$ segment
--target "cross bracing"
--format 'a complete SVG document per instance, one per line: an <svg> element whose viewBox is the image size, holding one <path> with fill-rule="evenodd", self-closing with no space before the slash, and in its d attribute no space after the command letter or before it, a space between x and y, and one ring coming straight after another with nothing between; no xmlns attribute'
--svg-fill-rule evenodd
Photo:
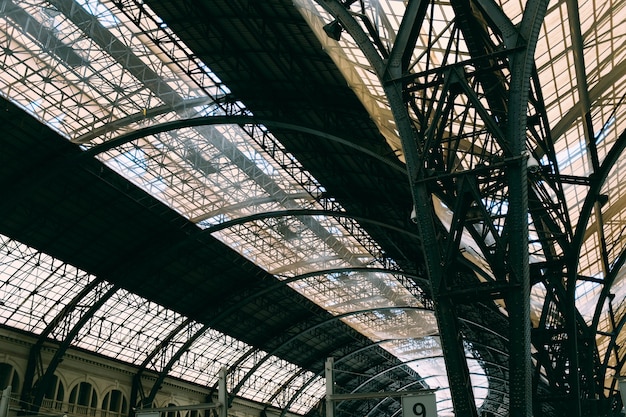
<svg viewBox="0 0 626 417"><path fill-rule="evenodd" d="M167 297L150 289L141 276L151 276L150 285L179 296L172 311L187 312L156 346L164 352L178 340L189 347L206 332L230 319L235 336L251 343L244 357L259 361L256 370L273 361L262 354L311 326L307 314L335 314L359 332L334 344L335 354L351 352L350 344L413 333L402 328L403 305L434 308L440 327L437 341L443 352L435 368L417 367L419 379L441 374L445 358L449 378L438 392L440 412L474 415L480 410L520 416L532 411L552 416L564 406L571 415L618 408L615 378L621 370L623 229L621 225L620 182L624 48L617 28L624 22L622 6L608 2L531 2L527 3L472 1L297 2L293 4L232 2L153 4L154 13L141 2L81 3L4 1L3 95L83 150L47 143L52 157L31 146L28 174L12 165L2 183L21 205L0 207L6 234L58 255L58 271L85 265L92 287L64 303L29 300L51 306L51 320L34 332L59 339L61 349L96 331L95 311L109 307L120 290L145 295L167 311ZM261 283L278 279L307 297L286 303L277 297L251 298L227 316L220 302L202 309L189 289L211 295L236 293L236 283L211 284L207 277L238 277L242 272ZM141 128L212 115L288 121L300 131L256 124L185 126L115 142ZM168 355L129 353L124 359L160 364L163 377L181 363L194 367L198 358L174 349ZM255 394L268 378L249 374L240 379L254 381L247 397L293 406L303 389L288 390L286 381L265 397ZM281 352L275 353L316 374L323 361L303 349ZM6 123L34 139L38 128L7 103ZM116 201L80 184L81 178L104 183L121 198ZM393 352L386 360L409 364L403 344L388 343L381 352ZM334 349L331 339L315 328L316 348L327 355ZM340 41L330 39L321 27L333 19L340 23ZM392 414L399 405L394 401L375 404L368 413ZM10 277L40 277L31 264ZM321 141L309 137L311 128L341 140ZM351 312L372 308L366 319L348 321ZM81 247L79 230L87 230L96 238ZM358 373L367 369L365 357L349 366ZM43 307L19 319L34 324ZM419 230L408 222L412 205L416 208ZM21 143L13 141L8 155L18 155ZM409 176L396 170L396 162L405 162ZM216 238L242 256L237 257L217 244ZM43 208L42 202L56 202L57 211ZM127 334L130 345L146 336ZM513 294L528 287L529 300ZM530 338L532 351L516 346ZM527 380L519 390L507 381ZM391 272L358 272L367 267ZM345 412L363 414L355 404ZM75 158L59 157L61 149Z"/></svg>

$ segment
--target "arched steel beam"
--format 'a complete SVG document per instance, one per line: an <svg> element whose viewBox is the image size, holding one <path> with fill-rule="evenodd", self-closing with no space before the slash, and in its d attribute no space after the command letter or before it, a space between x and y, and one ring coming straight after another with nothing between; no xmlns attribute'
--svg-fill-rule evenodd
<svg viewBox="0 0 626 417"><path fill-rule="evenodd" d="M98 285L103 281L99 278L95 278L70 300L56 315L39 335L35 344L31 346L29 353L29 357L25 374L21 398L25 405L30 403L30 397L32 393L33 384L35 383L35 371L41 367L41 351L43 344L47 341L49 336L63 319L74 310L83 299ZM39 381L35 395L37 398L37 391L46 392L48 379ZM54 277L55 273L61 268L65 267L65 263L62 263L56 270L51 272L49 276ZM35 407L39 407L42 404L34 403ZM36 256L38 253L32 256Z"/></svg>
<svg viewBox="0 0 626 417"><path fill-rule="evenodd" d="M479 323L460 317L459 320L460 321L480 329L481 330L492 334L497 337L501 339L505 342L509 342L508 338L492 329L489 328Z"/></svg>
<svg viewBox="0 0 626 417"><path fill-rule="evenodd" d="M41 379L41 385L46 388L50 383L56 369L72 342L83 326L104 303L109 300L114 293L119 289L116 285L112 285L108 290L101 295L77 321L72 328L67 334L64 341L60 343L45 372ZM45 390L38 388L33 400L33 411L38 411L41 405L45 395Z"/></svg>
<svg viewBox="0 0 626 417"><path fill-rule="evenodd" d="M428 360L432 359L443 358L443 355L432 355L406 361L388 368L376 374L371 376L365 381L351 391L352 394L357 392L371 382L388 372L411 363L417 363L424 360ZM466 357L467 359L472 360L483 363L486 363L494 367L503 368L509 370L502 364L473 357ZM420 381L428 379L430 376L420 376ZM487 375L479 374L474 375L481 375L487 377ZM491 349L491 347L485 346L486 348ZM508 381L504 379L501 380L508 382Z"/></svg>
<svg viewBox="0 0 626 417"><path fill-rule="evenodd" d="M312 384L318 378L322 377L324 373L324 370L312 375L309 381L302 385L283 408L280 417L284 417L289 410L292 404L300 395L304 393L308 386ZM407 340L403 338L399 339L388 339L380 340L351 352L348 354L335 360L335 364L338 364L346 360L349 360L352 356L380 345L387 343L392 343L395 341L400 341ZM415 361L429 359L429 357L424 358L420 358L408 361L395 366L400 366ZM420 376L421 380L426 380L434 375L426 376ZM436 355L431 358L444 357L441 355ZM504 383L509 383L509 380L501 379ZM277 390L277 393L285 389L285 385L281 389ZM495 376L491 376L490 378L500 379ZM439 375L443 377L448 375ZM471 323L471 321L465 320L467 321Z"/></svg>
<svg viewBox="0 0 626 417"><path fill-rule="evenodd" d="M328 210L293 209L289 210L285 210L253 214L218 224L204 229L200 229L195 233L191 233L184 239L179 240L174 244L162 246L159 253L155 256L155 248L143 248L140 253L134 253L134 263L142 266L144 272L157 271L161 266L161 262L155 262L156 259L163 261L170 259L169 254L174 253L189 244L195 243L200 239L204 237L209 237L215 232L251 221L289 216L313 217L314 216L325 216L350 219L365 224L372 224L410 237L411 238L418 240L419 236L409 230L394 226L378 220L361 216L355 216L348 213ZM128 266L119 264L118 269L128 271ZM380 259L381 263L385 262L385 259ZM397 273L402 274L399 270ZM142 257L145 262L142 262Z"/></svg>
<svg viewBox="0 0 626 417"><path fill-rule="evenodd" d="M269 399L269 403L283 390L289 385L289 382L297 377L297 374L285 383L281 389L277 390L277 393ZM405 339L387 339L375 343L377 346L385 343L391 343L395 341L407 340ZM484 327L479 324L463 318L463 322L483 328ZM307 386L314 381L315 377L321 377L323 372L320 372L312 377L306 385ZM508 384L508 380L499 378L492 375L488 379L499 379ZM421 358L405 362L407 363L431 358L430 356L426 358ZM502 367L504 365L493 362L485 361L495 366ZM369 349L374 345L369 345L358 350L360 351ZM294 399L300 395L304 391L301 388L294 397ZM423 381L433 376L420 376ZM283 415L289 409L289 405L284 408ZM341 362L344 358L340 358L334 362L337 363ZM490 346L484 345L487 350L492 348ZM482 359L470 358L480 362ZM504 337L494 332L491 332L497 336ZM442 357L440 354L436 356L433 356L433 358ZM503 352L496 350L498 353L502 354ZM400 364L394 367L402 366L404 364ZM349 358L352 354L346 356L346 358ZM490 330L489 328L484 330ZM477 343L472 341L471 343ZM358 352L352 352L357 354Z"/></svg>
<svg viewBox="0 0 626 417"><path fill-rule="evenodd" d="M217 116L205 116L166 122L140 129L117 137L83 152L85 158L90 157L141 138L148 136L184 128L195 127L231 124L244 125L248 124L261 125L271 128L284 129L312 135L324 139L346 146L381 162L399 172L405 173L406 169L397 162L383 157L378 154L348 140L332 134L314 128L276 120L249 116L235 115Z"/></svg>
<svg viewBox="0 0 626 417"><path fill-rule="evenodd" d="M148 403L145 396L141 378L147 367L157 354L166 348L176 335L177 335L192 323L191 319L188 318L183 321L162 340L160 342L146 357L142 362L137 371L133 376L133 383L130 401L131 405L138 405L137 396L139 395L142 405L147 405L152 404L152 399Z"/></svg>
<svg viewBox="0 0 626 417"><path fill-rule="evenodd" d="M245 116L210 116L174 121L157 125L126 134L83 152L78 158L87 158L142 137L150 134L154 134L174 129L195 126L203 126L228 123L255 123L260 120ZM290 128L312 134L316 134L320 136L352 147L390 165L401 172L404 172L404 168L397 163L393 163L368 150L355 145L344 139L314 129L276 121L261 120L269 127ZM153 257L153 251L147 247L141 247L140 252L146 257ZM123 265L119 265L120 269L126 267ZM180 245L184 244L184 240L178 244ZM170 246L167 250L174 250ZM189 239L197 237L193 235ZM350 217L344 215L340 217Z"/></svg>
<svg viewBox="0 0 626 417"><path fill-rule="evenodd" d="M291 398L288 402L283 408L280 417L284 417L289 410L291 406L300 395L304 393L308 386L309 386L318 379L322 377L325 371L322 369L317 373L312 375L307 382L302 385ZM382 344L387 343L391 343L395 341L400 341L405 340L404 338L400 339L394 339L386 339L374 342L365 346L359 348L335 360L335 365L349 359L353 356L373 348L378 347ZM279 390L278 391L284 390L284 387Z"/></svg>
<svg viewBox="0 0 626 417"><path fill-rule="evenodd" d="M389 307L377 307L360 310L351 311L347 313L337 315L325 320L303 330L297 334L284 341L269 352L248 371L245 377L241 379L237 385L232 389L231 394L236 395L248 379L253 376L254 372L273 355L287 345L298 339L307 333L315 330L326 325L326 324L361 314L377 311L406 310L433 312L433 310L428 308L412 306L391 306ZM229 372L237 367L242 362L248 358L244 355L234 364L230 367ZM249 353L247 356L249 356L253 353Z"/></svg>
<svg viewBox="0 0 626 417"><path fill-rule="evenodd" d="M426 284L425 280L419 276L408 274L403 274L398 271L381 268L355 267L353 268L337 268L315 271L279 280L271 285L264 283L254 288L248 290L247 295L238 301L223 309L220 313L216 315L191 337L187 339L186 343L178 349L161 371L157 377L149 394L145 399L145 403L151 403L157 393L159 388L166 377L169 371L191 345L209 328L234 312L240 309L242 305L252 302L266 294L271 293L292 283L312 277L331 273L354 272L372 272L401 274L415 280ZM189 318L174 331L155 349L150 354L143 362L136 376L140 376L146 368L149 362L159 351L167 346L168 341L172 339L177 333L186 327L185 323L190 322ZM256 351L254 347L251 351ZM212 388L216 389L216 385Z"/></svg>
<svg viewBox="0 0 626 417"><path fill-rule="evenodd" d="M619 359L618 355L620 346L617 343L617 336L621 333L623 329L626 324L626 314L623 314L620 318L618 322L614 324L614 327L612 328L610 340L606 350L606 354L603 359L601 371L598 373L600 377L606 377L608 369L609 362L611 354L609 353L613 350L615 350L618 363L618 365L615 370L615 375L621 375L621 367L623 366L623 362L626 361L626 355ZM626 257L626 251L621 254L621 258Z"/></svg>
<svg viewBox="0 0 626 417"><path fill-rule="evenodd" d="M338 217L344 217L352 219L360 223L372 224L398 233L406 235L415 239L419 239L419 235L415 233L400 227L394 226L379 220L350 214L346 212L338 212L330 210L306 209L290 209L286 210L272 211L252 214L228 221L204 229L199 233L207 234L211 234L224 229L237 225L243 224L251 221L290 216L315 216Z"/></svg>
<svg viewBox="0 0 626 417"><path fill-rule="evenodd" d="M83 144L88 143L92 140L113 130L129 126L135 123L146 120L146 118L151 118L171 112L178 112L186 109L216 103L209 97L200 97L198 98L184 99L178 103L171 105L163 105L151 108L147 108L142 111L122 118L105 124L98 128L92 130L87 133L72 139L71 142L78 144Z"/></svg>
<svg viewBox="0 0 626 417"><path fill-rule="evenodd" d="M171 358L161 371L153 384L149 393L143 400L146 406L152 404L160 388L161 390L162 383L169 371L180 358L191 346L198 338L202 336L209 326L205 324L201 327L190 337L185 340L185 341Z"/></svg>
<svg viewBox="0 0 626 417"><path fill-rule="evenodd" d="M626 129L618 138L607 154L598 170L595 174L587 195L581 209L572 245L575 258L578 259L584 242L588 224L591 218L593 210L598 199L600 192L606 181L609 174L626 149ZM598 319L604 299L608 296L613 280L606 282L607 277L605 277L605 284L594 315L592 328L597 330ZM615 274L611 274L614 278Z"/></svg>
<svg viewBox="0 0 626 417"><path fill-rule="evenodd" d="M52 159L39 168L45 171L46 175L41 175L40 171L20 180L17 184L10 184L15 188L17 197L19 200L19 193L28 193L34 185L41 184L57 173L76 166L81 161L90 159L98 154L149 135L187 127L194 127L227 124L238 124L242 125L262 123L266 126L297 131L317 136L347 146L382 162L395 170L404 173L406 169L398 162L384 158L377 154L346 139L312 128L274 120L254 118L250 116L205 116L168 122L134 131L111 140L87 150L68 157L64 156Z"/></svg>
<svg viewBox="0 0 626 417"><path fill-rule="evenodd" d="M508 396L508 392L487 387L481 386L475 386L475 388L489 389L489 390L501 395L504 397ZM379 405L386 401L393 400L396 399L389 397L384 398L367 413L364 417L367 417L378 408ZM490 402L495 404L498 406L502 405L502 402L498 402L485 397L483 405L486 402ZM505 411L496 412L497 415L504 417L508 417L508 414L505 414ZM402 412L402 408L393 413L391 417L397 416ZM401 391L411 387L415 383L413 383L406 386L402 387ZM438 412L444 411L449 408L438 408ZM437 403L447 400L443 400L438 400ZM434 375L437 376L446 376L444 375Z"/></svg>
<svg viewBox="0 0 626 417"><path fill-rule="evenodd" d="M571 395L576 398L571 403L574 407L575 416L580 416L583 411L580 398L592 396L604 396L601 381L604 376L597 375L597 370L590 369L589 359L586 359L584 364L589 366L582 367L578 365L580 354L594 355L598 354L595 343L585 345L590 352L582 352L579 347L578 336L580 327L588 337L596 333L602 308L606 299L609 295L612 283L612 274L607 275L597 303L593 318L592 325L588 327L581 319L575 303L575 294L578 277L578 262L588 224L597 205L599 193L609 174L626 148L626 131L624 131L609 151L601 165L595 173L581 210L578 222L572 243L572 255L569 260L567 283L567 304L566 319L568 323L569 345L569 360L572 368L570 377ZM587 385L581 389L581 373L584 373L584 381ZM623 264L625 260L621 257L617 259ZM615 264L612 268L616 268Z"/></svg>
<svg viewBox="0 0 626 417"><path fill-rule="evenodd" d="M385 343L392 343L398 341L403 341L407 339L403 338L395 338L393 339L386 339L374 342L365 346L361 347L355 351L351 352L350 355L360 353L364 351L368 350L375 346L379 346ZM268 401L270 404L279 394L279 393L287 389L291 382L296 379L305 372L309 372L309 370L303 369L301 371L295 374L285 382L281 386L276 392L276 393L269 398ZM316 377L321 377L323 370L318 373L313 375L306 384L307 385L313 382ZM293 397L299 396L302 392L299 390L297 395Z"/></svg>
<svg viewBox="0 0 626 417"><path fill-rule="evenodd" d="M379 401L376 405L372 406L370 410L366 413L364 417L368 417L374 412L385 402L390 400L394 400L397 401L397 399L395 398L387 397L379 400ZM399 390L396 390L400 392L408 390L414 386L414 385L423 382L421 381L413 381L412 383L406 384L398 389ZM397 413L397 412L393 414L391 415L396 415Z"/></svg>

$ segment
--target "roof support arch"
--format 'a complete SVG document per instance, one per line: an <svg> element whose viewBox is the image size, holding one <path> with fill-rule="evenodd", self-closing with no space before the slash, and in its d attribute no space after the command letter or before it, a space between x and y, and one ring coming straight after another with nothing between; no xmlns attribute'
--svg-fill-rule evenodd
<svg viewBox="0 0 626 417"><path fill-rule="evenodd" d="M93 303L80 317L66 335L64 341L60 343L53 357L50 361L45 371L40 380L41 383L34 394L32 401L33 412L37 412L43 401L45 393L45 389L51 382L53 375L74 338L98 309L104 305L119 288L112 284L109 288L102 288L100 293Z"/></svg>
<svg viewBox="0 0 626 417"><path fill-rule="evenodd" d="M68 316L87 295L93 291L96 287L102 283L102 279L94 279L79 292L73 299L68 302L39 335L36 342L31 346L27 364L21 398L24 404L28 404L33 403L33 407L37 409L41 406L41 400L39 403L32 401L31 397L38 398L40 392L45 392L51 379L49 376L47 379L41 378L45 374L41 357L41 350L50 335L64 318ZM56 272L64 267L62 263L56 270L50 273L50 277L54 276ZM40 379L36 388L34 388L34 384L39 376ZM56 365L53 365L52 375L54 372ZM62 357L64 351L59 354ZM69 348L69 341L67 345Z"/></svg>
<svg viewBox="0 0 626 417"><path fill-rule="evenodd" d="M157 377L149 393L145 398L141 398L142 402L149 404L153 401L158 391L169 371L186 351L206 330L239 309L244 305L262 297L265 294L273 292L290 284L314 276L333 273L360 272L370 272L400 274L422 284L426 284L425 280L419 276L408 274L404 274L399 271L382 268L355 267L353 268L336 268L316 271L309 273L278 280L272 284L262 283L255 287L247 290L246 295L236 302L225 308L208 322L181 346L164 367ZM149 362L159 351L166 348L170 340L172 340L177 333L185 329L192 322L188 319L159 344L145 359L135 377L139 381ZM332 321L336 321L337 318L332 318L324 322L315 326L311 330ZM256 349L251 349L247 354L242 356L241 360L258 350ZM137 383L137 389L141 388L139 383ZM233 363L231 370L236 366ZM143 397L142 391L138 393Z"/></svg>
<svg viewBox="0 0 626 417"><path fill-rule="evenodd" d="M272 351L267 353L262 360L258 361L250 370L245 377L241 379L237 385L233 388L231 393L236 395L248 379L271 357L283 348L296 340L308 332L313 331L332 322L353 316L366 313L397 310L406 310L425 311L432 312L432 309L428 309L423 307L407 306L394 306L390 307L377 307L368 309L353 311L347 313L334 316L324 321L322 321L311 326L284 341ZM237 364L233 364L231 369L237 366ZM241 361L245 360L246 358L242 356Z"/></svg>
<svg viewBox="0 0 626 417"><path fill-rule="evenodd" d="M271 128L291 130L310 135L346 146L383 163L393 169L402 173L406 172L405 168L397 162L382 156L345 138L311 127L299 125L278 120L238 115L217 115L215 116L203 116L167 122L139 129L112 139L100 145L95 146L84 152L85 157L94 156L98 154L141 138L148 136L184 128L230 124L243 125L249 124L254 125L261 125Z"/></svg>

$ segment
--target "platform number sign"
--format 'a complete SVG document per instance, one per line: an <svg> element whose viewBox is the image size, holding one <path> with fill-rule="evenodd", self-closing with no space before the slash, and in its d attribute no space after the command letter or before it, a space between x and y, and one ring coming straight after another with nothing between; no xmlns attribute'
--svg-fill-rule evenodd
<svg viewBox="0 0 626 417"><path fill-rule="evenodd" d="M434 393L428 393L419 395L403 396L402 401L403 417L437 417L436 398Z"/></svg>

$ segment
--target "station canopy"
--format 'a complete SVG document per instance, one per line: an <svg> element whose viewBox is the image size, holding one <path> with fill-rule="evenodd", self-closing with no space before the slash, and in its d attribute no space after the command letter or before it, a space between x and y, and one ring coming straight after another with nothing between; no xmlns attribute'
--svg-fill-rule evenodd
<svg viewBox="0 0 626 417"><path fill-rule="evenodd" d="M323 178L326 154L313 156L317 142L298 153L281 142L281 133L317 136L327 149L342 146L392 172L393 186L408 190L400 142L383 87L363 54L349 34L332 40L323 29L333 18L315 1L271 2L259 7L284 19L288 7L293 40L329 59L326 63L358 100L388 156L375 153L324 131L311 132L256 111L259 102L287 101L276 84L276 97L256 98L253 109L236 93L240 87L263 83L263 71L286 71L258 61L259 74L238 75L218 62L204 61L196 46L204 40L188 41L162 13L173 14L178 2L67 0L39 1L0 1L0 93L7 104L23 110L68 144L69 156L60 155L66 145L33 146L51 134L25 133L33 145L22 158L42 168L34 176L1 179L16 201L38 192L38 216L63 216L90 245L72 253L74 233L58 228L43 238L35 230L39 225L5 225L0 240L0 324L80 348L203 386L216 386L219 368L229 368L229 390L246 399L302 414L310 413L326 395L321 365L326 355L345 348L347 341L326 341L314 359L283 352L295 342L315 351L329 322L364 346L373 346L388 368L401 368L402 378L387 373L386 389L436 389L439 416L454 415L436 322L424 275L408 266L419 259L419 235L409 220L411 205L395 208L406 216L406 229L350 214L353 202L333 193L343 182ZM583 50L577 52L570 41L570 21L565 2L551 1L540 33L536 64L561 175L583 178L593 170L581 115L589 110L601 161L626 127L624 120L626 79L625 5L619 1L579 1ZM624 183L619 176L626 159L614 165L601 192L609 198L601 213L602 225L590 224L585 234L578 274L582 277L576 291L577 307L589 323L600 313L601 329L612 331L607 305L596 311L605 276L624 251ZM469 60L469 53L448 57L452 8L448 1L437 1L428 10L431 36L415 49L413 73L428 70L421 66L428 44L431 64ZM406 8L405 1L369 0L359 6L384 43L392 46ZM89 189L95 178L133 201L124 212L115 201L94 215L83 208L67 209L82 180L86 196L104 205L110 197ZM496 381L488 379L486 361L479 348L467 343L466 354L478 407L488 399ZM563 185L572 224L576 224L589 185L573 181ZM169 221L167 236L136 235L135 224L153 224L137 217L140 209ZM201 10L214 8L215 19L249 12L239 2L203 2ZM470 235L462 237L467 259L487 277L491 273ZM301 328L286 320L291 302L321 318ZM257 322L251 319L237 327L224 324L239 317L241 306L278 334L255 335ZM544 307L545 289L538 283L531 291L531 319L538 320ZM496 2L515 25L520 21L524 2L503 0ZM611 287L614 305L622 306L626 291L621 271ZM289 295L275 310L259 301L286 288ZM575 57L583 53L585 81L577 80ZM451 220L451 210L440 201L438 215L444 225ZM531 224L531 263L545 260L533 240ZM118 181L96 171L93 160L125 180ZM171 257L174 263L166 286L159 275ZM81 166L83 177L69 178L68 164ZM395 235L415 246L390 248ZM3 204L0 214L31 209ZM250 41L250 61L260 47ZM52 191L61 192L67 179L68 194L52 196ZM601 349L610 349L608 340L597 340ZM293 79L307 92L306 79ZM368 376L369 385L379 375L375 371ZM245 288L237 284L245 272ZM251 19L249 25L270 25Z"/></svg>

